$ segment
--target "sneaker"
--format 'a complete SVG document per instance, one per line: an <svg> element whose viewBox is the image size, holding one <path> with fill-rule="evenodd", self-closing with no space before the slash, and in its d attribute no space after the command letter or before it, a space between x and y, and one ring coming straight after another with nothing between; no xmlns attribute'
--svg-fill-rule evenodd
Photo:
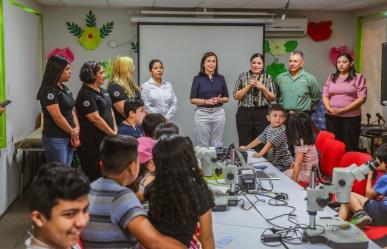
<svg viewBox="0 0 387 249"><path fill-rule="evenodd" d="M373 221L371 217L363 210L357 212L353 215L352 222L352 223L359 227L363 227L370 224Z"/></svg>

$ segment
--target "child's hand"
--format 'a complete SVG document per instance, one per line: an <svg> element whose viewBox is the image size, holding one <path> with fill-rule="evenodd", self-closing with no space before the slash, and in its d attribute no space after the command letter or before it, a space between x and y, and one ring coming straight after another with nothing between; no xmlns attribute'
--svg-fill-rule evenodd
<svg viewBox="0 0 387 249"><path fill-rule="evenodd" d="M252 157L257 158L261 158L262 157L259 153L255 153L255 155L254 153Z"/></svg>
<svg viewBox="0 0 387 249"><path fill-rule="evenodd" d="M249 149L245 146L241 146L239 147L240 151L244 152L248 150Z"/></svg>

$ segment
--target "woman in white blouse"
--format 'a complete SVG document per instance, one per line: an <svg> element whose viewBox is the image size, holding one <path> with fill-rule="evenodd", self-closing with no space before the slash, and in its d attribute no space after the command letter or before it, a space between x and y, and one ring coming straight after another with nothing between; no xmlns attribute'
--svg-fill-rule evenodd
<svg viewBox="0 0 387 249"><path fill-rule="evenodd" d="M146 82L141 85L141 95L145 105L145 109L147 113L158 113L163 115L167 120L171 120L176 112L177 106L177 99L172 87L171 83L163 80L162 78L164 70L163 64L159 59L154 59L149 62L149 67L151 78Z"/></svg>

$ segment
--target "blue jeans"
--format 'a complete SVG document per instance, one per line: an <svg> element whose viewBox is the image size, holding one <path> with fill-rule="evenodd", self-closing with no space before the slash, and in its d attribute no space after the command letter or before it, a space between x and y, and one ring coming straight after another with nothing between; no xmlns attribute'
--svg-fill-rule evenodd
<svg viewBox="0 0 387 249"><path fill-rule="evenodd" d="M42 135L42 144L46 158L47 162L54 162L52 161L60 162L66 165L67 166L71 166L73 155L74 150L71 145L70 142L70 138L62 138L48 137L44 135Z"/></svg>

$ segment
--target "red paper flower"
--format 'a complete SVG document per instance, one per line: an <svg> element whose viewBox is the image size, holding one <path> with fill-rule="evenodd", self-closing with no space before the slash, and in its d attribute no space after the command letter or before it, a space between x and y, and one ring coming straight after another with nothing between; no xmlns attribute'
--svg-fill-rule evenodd
<svg viewBox="0 0 387 249"><path fill-rule="evenodd" d="M343 53L348 53L353 57L354 55L353 50L344 45L345 46L343 46L336 48L337 47L332 47L330 50L329 57L332 64L336 66L336 61L338 56Z"/></svg>
<svg viewBox="0 0 387 249"><path fill-rule="evenodd" d="M329 39L332 33L331 24L332 26L332 21L325 21L317 23L313 22L309 22L308 24L307 31L310 37L315 41L321 41Z"/></svg>

